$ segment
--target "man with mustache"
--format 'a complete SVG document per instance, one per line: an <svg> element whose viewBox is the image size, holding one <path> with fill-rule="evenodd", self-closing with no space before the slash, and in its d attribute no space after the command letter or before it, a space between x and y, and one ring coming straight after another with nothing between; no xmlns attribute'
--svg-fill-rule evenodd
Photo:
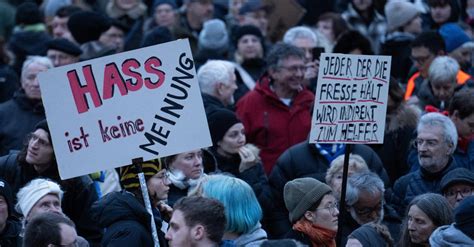
<svg viewBox="0 0 474 247"><path fill-rule="evenodd" d="M343 237L341 243L343 247L347 241L347 236L352 232L364 224L372 222L378 224L383 224L387 227L393 239L398 239L399 232L399 228L401 224L401 220L394 209L385 202L384 196L385 192L384 183L376 173L370 172L362 172L360 173L355 173L348 178L346 196L345 200L346 204L345 210L341 210L341 214L344 214L344 220L342 229L340 229Z"/></svg>
<svg viewBox="0 0 474 247"><path fill-rule="evenodd" d="M458 166L455 160L452 156L456 148L458 141L458 137L455 125L450 118L439 113L427 113L421 117L417 127L417 137L414 142L418 152L418 160L420 164L420 168L398 179L395 183L393 189L393 194L390 201L393 203L400 215L403 215L405 208L414 197L421 194L430 192L441 194L441 189L440 182L444 175Z"/></svg>

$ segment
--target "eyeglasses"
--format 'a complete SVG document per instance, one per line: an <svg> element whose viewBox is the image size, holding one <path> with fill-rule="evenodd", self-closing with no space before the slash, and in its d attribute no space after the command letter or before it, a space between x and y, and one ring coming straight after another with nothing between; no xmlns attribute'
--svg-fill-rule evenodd
<svg viewBox="0 0 474 247"><path fill-rule="evenodd" d="M336 202L332 204L327 207L319 208L314 209L317 210L327 210L332 214L334 214L336 210L337 209L339 208L339 204Z"/></svg>
<svg viewBox="0 0 474 247"><path fill-rule="evenodd" d="M373 207L371 207L357 208L354 205L353 207L358 215L367 215L375 211L378 211L382 209L384 203L382 199L379 204Z"/></svg>
<svg viewBox="0 0 474 247"><path fill-rule="evenodd" d="M306 67L304 66L300 66L297 65L293 66L288 66L290 67L283 66L279 66L279 68L281 68L285 69L290 72L294 74L295 73L299 71L302 71L304 73L306 71Z"/></svg>
<svg viewBox="0 0 474 247"><path fill-rule="evenodd" d="M471 195L473 191L473 188L465 188L461 190L450 190L443 194L449 199L455 199L459 193L460 194L463 198L467 197Z"/></svg>
<svg viewBox="0 0 474 247"><path fill-rule="evenodd" d="M28 142L33 142L37 141L40 146L45 147L50 146L50 144L47 140L46 142L45 140L40 138L40 137L33 133L31 133L27 136Z"/></svg>
<svg viewBox="0 0 474 247"><path fill-rule="evenodd" d="M429 148L433 148L439 145L439 141L430 139L428 140L426 140L418 138L418 139L415 140L414 143L413 142L415 148L418 148L424 145Z"/></svg>
<svg viewBox="0 0 474 247"><path fill-rule="evenodd" d="M411 56L411 60L418 63L419 65L420 63L420 65L425 63L428 59L432 57L432 54L428 54L430 55L423 56L419 56L417 57Z"/></svg>

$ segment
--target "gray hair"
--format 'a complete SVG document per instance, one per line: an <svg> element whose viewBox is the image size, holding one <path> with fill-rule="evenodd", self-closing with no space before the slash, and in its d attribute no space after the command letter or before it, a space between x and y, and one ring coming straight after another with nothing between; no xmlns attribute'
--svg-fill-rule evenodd
<svg viewBox="0 0 474 247"><path fill-rule="evenodd" d="M308 39L312 40L315 46L317 46L318 40L316 35L310 28L303 26L298 26L296 27L290 28L285 34L283 38L283 42L288 44L292 44L294 45L295 40L305 38L303 39Z"/></svg>
<svg viewBox="0 0 474 247"><path fill-rule="evenodd" d="M354 174L348 178L346 193L346 197L345 201L348 206L352 206L357 202L359 198L359 194L362 192L366 192L374 195L379 192L383 195L385 190L384 187L384 183L377 174L369 171L370 172L363 172Z"/></svg>
<svg viewBox="0 0 474 247"><path fill-rule="evenodd" d="M26 60L24 62L22 66L21 75L22 80L24 76L28 67L33 64L39 64L44 66L48 68L47 69L53 68L54 67L53 64L49 58L44 56L28 56Z"/></svg>
<svg viewBox="0 0 474 247"><path fill-rule="evenodd" d="M279 42L272 47L267 56L266 60L268 69L275 69L280 66L281 61L290 57L295 57L299 58L303 60L305 59L305 55L303 50L293 45L281 42Z"/></svg>
<svg viewBox="0 0 474 247"><path fill-rule="evenodd" d="M451 155L457 146L458 136L456 128L454 124L450 118L442 114L435 112L427 113L422 116L419 121L417 128L417 133L427 126L437 126L442 128L444 136L446 143L454 145L453 146L451 151Z"/></svg>
<svg viewBox="0 0 474 247"><path fill-rule="evenodd" d="M214 94L215 85L220 82L223 83L228 84L231 78L231 74L235 72L235 67L233 63L223 60L209 60L198 69L197 76L201 91L201 92L212 95Z"/></svg>
<svg viewBox="0 0 474 247"><path fill-rule="evenodd" d="M452 83L456 83L456 77L460 68L458 62L454 59L448 56L439 56L434 59L431 64L429 68L429 72L428 77L431 82L440 82L445 83L449 82Z"/></svg>

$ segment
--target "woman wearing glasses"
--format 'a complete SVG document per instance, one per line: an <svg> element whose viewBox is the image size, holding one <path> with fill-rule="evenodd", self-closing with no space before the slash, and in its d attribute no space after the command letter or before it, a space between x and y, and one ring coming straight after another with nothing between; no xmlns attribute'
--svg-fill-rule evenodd
<svg viewBox="0 0 474 247"><path fill-rule="evenodd" d="M339 213L337 201L332 192L331 188L327 185L313 178L298 178L287 183L284 188L284 199L286 207L289 212L289 218L293 225L291 231L285 236L311 246L321 246L336 247L335 239L338 227L338 217Z"/></svg>

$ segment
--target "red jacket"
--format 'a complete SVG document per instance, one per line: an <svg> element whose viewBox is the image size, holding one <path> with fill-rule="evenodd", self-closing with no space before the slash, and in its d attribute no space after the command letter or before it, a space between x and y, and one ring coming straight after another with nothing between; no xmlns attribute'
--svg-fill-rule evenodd
<svg viewBox="0 0 474 247"><path fill-rule="evenodd" d="M236 108L236 112L245 127L247 142L257 145L261 150L260 154L266 173L269 174L279 156L288 148L307 139L311 126L311 115L314 99L314 94L305 88L297 94L292 100L290 107L284 104L274 92L269 88L270 80L266 75L260 79L255 88L238 101Z"/></svg>

